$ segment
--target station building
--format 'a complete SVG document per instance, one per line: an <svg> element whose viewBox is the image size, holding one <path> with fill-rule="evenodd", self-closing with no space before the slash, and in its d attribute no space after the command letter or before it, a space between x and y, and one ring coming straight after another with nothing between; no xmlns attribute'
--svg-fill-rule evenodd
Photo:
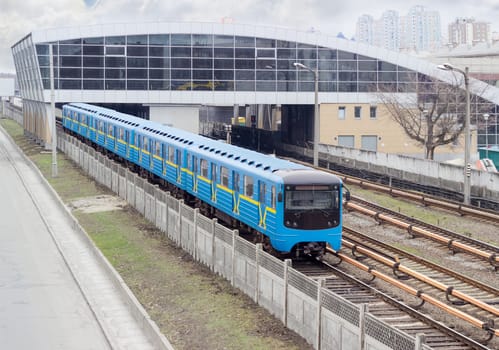
<svg viewBox="0 0 499 350"><path fill-rule="evenodd" d="M393 121L377 95L378 90L389 91L403 99L415 96L415 84L423 84L426 76L456 85L460 73L439 70L436 64L412 56L314 32L305 32L283 28L226 23L151 23L107 24L69 27L33 31L11 46L23 101L25 131L50 146L50 44L54 55L54 100L57 105L70 102L85 102L109 107L198 133L200 116L212 107L229 110L229 117L254 116L256 127L282 131L283 141L297 144L310 142L313 138L313 120L315 83L313 71L317 69L321 143L359 148L389 153L423 156L422 148L406 137L401 127ZM487 132L479 121L482 109L474 108L471 115L473 135L472 151L486 144L484 134L488 135L488 145L498 144L497 117L489 119ZM471 78L470 91L492 106L489 113L495 116L499 113L499 88ZM453 145L437 149L436 159L454 158L463 152L463 141ZM294 63L301 63L312 70L298 69Z"/></svg>

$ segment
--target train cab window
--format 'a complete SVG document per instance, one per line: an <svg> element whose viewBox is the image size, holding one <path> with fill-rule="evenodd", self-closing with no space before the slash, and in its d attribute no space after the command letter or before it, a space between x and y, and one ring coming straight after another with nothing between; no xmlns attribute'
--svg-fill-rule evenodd
<svg viewBox="0 0 499 350"><path fill-rule="evenodd" d="M249 176L245 175L244 178L245 195L249 197L252 197L253 195L253 178Z"/></svg>
<svg viewBox="0 0 499 350"><path fill-rule="evenodd" d="M201 176L207 178L208 174L208 164L207 160L203 159L200 160L200 164Z"/></svg>
<svg viewBox="0 0 499 350"><path fill-rule="evenodd" d="M233 190L238 193L240 192L240 177L238 172L234 171L232 172L233 182Z"/></svg>
<svg viewBox="0 0 499 350"><path fill-rule="evenodd" d="M229 185L229 172L227 168L222 166L220 168L221 184L226 187L230 186Z"/></svg>
<svg viewBox="0 0 499 350"><path fill-rule="evenodd" d="M266 185L263 181L259 181L259 202L263 203L267 202L265 200L266 189Z"/></svg>
<svg viewBox="0 0 499 350"><path fill-rule="evenodd" d="M159 157L161 156L161 143L157 141L155 141L155 155Z"/></svg>
<svg viewBox="0 0 499 350"><path fill-rule="evenodd" d="M271 186L271 206L272 208L276 208L276 193L275 186Z"/></svg>
<svg viewBox="0 0 499 350"><path fill-rule="evenodd" d="M148 152L149 150L149 142L148 138L144 136L142 140L142 148L143 150Z"/></svg>
<svg viewBox="0 0 499 350"><path fill-rule="evenodd" d="M173 163L174 163L174 157L175 151L174 153L175 149L171 146L169 146L168 151L168 160Z"/></svg>

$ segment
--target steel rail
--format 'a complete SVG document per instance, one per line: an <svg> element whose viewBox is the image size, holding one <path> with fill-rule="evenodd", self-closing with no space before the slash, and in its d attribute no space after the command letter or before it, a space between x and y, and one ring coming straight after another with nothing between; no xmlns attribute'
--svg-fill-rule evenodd
<svg viewBox="0 0 499 350"><path fill-rule="evenodd" d="M457 309L449 306L437 299L429 295L425 292L414 288L403 283L396 279L376 270L369 266L360 262L357 260L348 256L344 253L338 252L328 248L328 252L335 255L344 261L359 269L392 285L413 296L418 298L446 312L463 320L473 326L487 331L490 334L494 336L499 336L499 329L494 328L488 323L480 320Z"/></svg>
<svg viewBox="0 0 499 350"><path fill-rule="evenodd" d="M460 291L457 290L451 286L445 284L401 264L400 262L389 259L367 248L360 246L345 239L343 239L342 244L349 249L355 249L355 251L360 253L389 267L393 270L397 270L403 273L451 295L467 302L498 317L499 315L499 309Z"/></svg>
<svg viewBox="0 0 499 350"><path fill-rule="evenodd" d="M419 202L426 206L435 206L444 209L456 212L462 215L468 215L485 219L498 223L499 223L499 214L493 211L481 209L477 209L474 206L464 205L460 203L447 200L439 199L434 197L413 192L395 189L392 187L380 185L372 182L343 175L336 173L346 183L356 185L362 188L365 188L389 194L393 197L399 197Z"/></svg>
<svg viewBox="0 0 499 350"><path fill-rule="evenodd" d="M399 309L422 323L427 324L431 327L461 342L470 346L475 349L490 349L485 345L480 343L460 333L456 330L445 325L422 313L416 309L402 302L380 290L339 269L336 265L323 261L320 262L325 265L341 278L347 281L358 285L370 291L387 303ZM451 345L451 349L455 347Z"/></svg>
<svg viewBox="0 0 499 350"><path fill-rule="evenodd" d="M408 231L411 235L418 235L432 240L448 247L456 249L478 257L489 262L496 270L499 265L499 255L495 253L489 253L466 244L456 241L453 239L444 237L428 230L408 222L390 216L348 201L344 204L345 208L353 210L375 218L378 221L386 222Z"/></svg>
<svg viewBox="0 0 499 350"><path fill-rule="evenodd" d="M363 244L366 242L370 242L384 249L389 250L394 253L396 257L405 257L415 262L440 272L453 277L461 281L477 287L484 291L490 293L499 297L499 289L498 289L474 279L460 274L443 266L434 263L421 257L409 253L403 250L380 241L376 239L351 228L344 226L343 231L344 237L347 235L353 235L359 238L349 237L347 238L351 241L357 242L357 244Z"/></svg>

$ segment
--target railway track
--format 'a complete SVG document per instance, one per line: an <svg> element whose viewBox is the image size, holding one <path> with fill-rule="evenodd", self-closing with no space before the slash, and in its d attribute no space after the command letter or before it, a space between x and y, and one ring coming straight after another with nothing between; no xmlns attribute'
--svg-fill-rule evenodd
<svg viewBox="0 0 499 350"><path fill-rule="evenodd" d="M442 350L489 349L486 345L472 339L441 323L436 321L417 310L407 305L402 300L393 297L366 283L328 262L294 262L293 267L311 278L324 280L324 287L340 296L357 305L365 304L372 315L395 328L413 337L420 333L424 333L426 337L426 344L432 348Z"/></svg>
<svg viewBox="0 0 499 350"><path fill-rule="evenodd" d="M485 342L491 340L496 346L499 342L499 329L495 328L499 321L499 290L485 283L475 280L376 240L361 233L345 227L341 252L334 252L343 262L348 263L346 270L353 274L365 277L366 272L372 276L371 282L377 278L387 283L376 283L377 286L387 293L399 296L396 298L405 299L407 303L415 304L415 300L419 300L417 305L412 308L420 309L425 303L430 305L424 309L431 312L430 317L438 317L460 328L462 332L475 335L483 333L479 342ZM442 311L447 315L442 317ZM359 274L359 270L364 272Z"/></svg>
<svg viewBox="0 0 499 350"><path fill-rule="evenodd" d="M369 202L358 197L352 196L350 201L345 203L345 208L373 217L379 223L387 223L407 231L413 238L418 237L431 240L441 245L445 246L453 253L462 252L470 255L477 259L488 261L488 262L497 272L499 269L499 247L493 245L431 224L407 216L399 212L385 208L376 204Z"/></svg>

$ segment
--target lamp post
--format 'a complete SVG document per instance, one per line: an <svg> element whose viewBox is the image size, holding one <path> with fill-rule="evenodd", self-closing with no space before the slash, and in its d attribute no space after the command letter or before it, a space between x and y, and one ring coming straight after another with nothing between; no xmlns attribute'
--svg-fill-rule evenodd
<svg viewBox="0 0 499 350"><path fill-rule="evenodd" d="M53 53L53 44L49 44L50 72L50 86L51 94L50 92L51 102L51 123L52 145L52 177L58 177L57 154L57 142L56 127L55 104L54 81Z"/></svg>
<svg viewBox="0 0 499 350"><path fill-rule="evenodd" d="M298 62L292 64L297 68L303 69L311 72L314 74L314 78L315 88L314 87L315 94L315 98L314 102L315 106L314 111L314 136L313 144L314 142L313 153L313 165L317 167L318 165L319 144L320 122L319 118L318 95L318 67L314 70L303 64Z"/></svg>
<svg viewBox="0 0 499 350"><path fill-rule="evenodd" d="M469 68L467 67L463 70L458 68L454 66L449 63L445 63L437 67L443 70L450 71L454 71L458 72L462 74L464 78L465 89L466 93L466 103L465 126L465 146L464 163L465 167L464 172L464 204L469 205L470 203L470 179L471 175L470 152L470 102L469 79Z"/></svg>
<svg viewBox="0 0 499 350"><path fill-rule="evenodd" d="M486 145L486 154L485 158L488 158L488 121L489 115L490 114L486 113L482 115L485 121L485 127Z"/></svg>

